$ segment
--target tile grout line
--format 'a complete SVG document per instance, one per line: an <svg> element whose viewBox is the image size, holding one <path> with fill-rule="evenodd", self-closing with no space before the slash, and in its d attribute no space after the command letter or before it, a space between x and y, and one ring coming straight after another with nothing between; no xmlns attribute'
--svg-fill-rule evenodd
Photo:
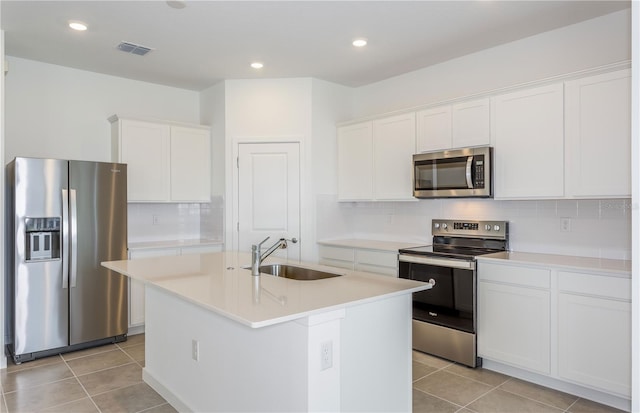
<svg viewBox="0 0 640 413"><path fill-rule="evenodd" d="M568 393L564 393L576 398L570 405L570 406L565 409L555 406L539 400L534 399L530 397L502 388L500 390L523 398L543 405L549 407L556 409L563 412L567 411L574 404L579 400L579 397ZM498 386L498 387L502 387L506 382ZM517 378L511 378L509 381L516 379ZM549 388L542 386L546 389L553 390ZM531 383L534 384L536 383Z"/></svg>
<svg viewBox="0 0 640 413"><path fill-rule="evenodd" d="M69 365L66 360L65 361L63 357L63 361L67 367L72 372L73 376L81 387L91 402L96 408L99 413L101 413L102 412L86 389L85 387L79 379L75 372Z"/></svg>
<svg viewBox="0 0 640 413"><path fill-rule="evenodd" d="M466 407L459 404L443 398L441 397L428 392L422 389L417 388L413 387L413 389L433 397L446 402L453 405L458 407L457 411L464 408Z"/></svg>

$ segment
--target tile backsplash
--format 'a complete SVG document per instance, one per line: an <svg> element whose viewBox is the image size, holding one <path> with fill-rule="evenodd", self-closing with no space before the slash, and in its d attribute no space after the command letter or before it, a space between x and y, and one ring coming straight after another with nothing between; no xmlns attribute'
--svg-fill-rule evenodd
<svg viewBox="0 0 640 413"><path fill-rule="evenodd" d="M128 203L128 242L140 242L163 241L183 239L197 239L201 238L214 239L222 239L222 225L223 219L222 208L223 200L213 199L210 204L190 203Z"/></svg>
<svg viewBox="0 0 640 413"><path fill-rule="evenodd" d="M317 239L326 239L348 237L427 243L431 242L431 220L439 218L446 219L492 219L509 221L510 237L510 249L517 251L621 259L631 259L631 199L575 200L504 201L489 199L440 199L403 202L337 202L336 195L320 195L316 198L317 208ZM561 227L564 219L565 227Z"/></svg>

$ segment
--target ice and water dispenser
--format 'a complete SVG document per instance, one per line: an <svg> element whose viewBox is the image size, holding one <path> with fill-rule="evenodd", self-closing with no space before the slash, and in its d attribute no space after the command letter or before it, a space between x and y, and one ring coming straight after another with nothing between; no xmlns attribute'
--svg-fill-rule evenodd
<svg viewBox="0 0 640 413"><path fill-rule="evenodd" d="M46 217L42 218L25 218L26 246L26 261L32 261L60 259L60 237L61 219L58 217Z"/></svg>

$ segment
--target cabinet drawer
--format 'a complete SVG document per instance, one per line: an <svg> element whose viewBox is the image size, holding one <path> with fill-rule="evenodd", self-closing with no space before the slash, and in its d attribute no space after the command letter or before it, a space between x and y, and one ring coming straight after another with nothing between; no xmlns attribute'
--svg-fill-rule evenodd
<svg viewBox="0 0 640 413"><path fill-rule="evenodd" d="M550 288L550 270L546 269L507 265L502 265L480 262L478 265L478 279L481 281L491 281L510 284L548 289Z"/></svg>
<svg viewBox="0 0 640 413"><path fill-rule="evenodd" d="M383 267L373 265L359 264L357 268L358 271L368 272L371 273L392 276L397 278L397 268Z"/></svg>
<svg viewBox="0 0 640 413"><path fill-rule="evenodd" d="M559 272L559 290L565 292L570 292L588 295L626 300L631 301L631 279L610 276L589 274L574 272Z"/></svg>
<svg viewBox="0 0 640 413"><path fill-rule="evenodd" d="M321 258L326 258L335 260L348 261L354 262L354 250L351 248L344 248L328 246L320 245L319 248L319 254Z"/></svg>
<svg viewBox="0 0 640 413"><path fill-rule="evenodd" d="M353 261L349 261L337 260L326 258L320 258L319 260L319 264L329 266L351 270L355 269L354 268Z"/></svg>
<svg viewBox="0 0 640 413"><path fill-rule="evenodd" d="M369 265L385 267L396 269L397 267L397 253L393 253L378 251L356 250L356 256L358 265L364 264Z"/></svg>

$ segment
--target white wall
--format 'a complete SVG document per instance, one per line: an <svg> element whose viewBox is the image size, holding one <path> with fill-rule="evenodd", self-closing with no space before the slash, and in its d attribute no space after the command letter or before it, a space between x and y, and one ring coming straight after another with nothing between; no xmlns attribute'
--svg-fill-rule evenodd
<svg viewBox="0 0 640 413"><path fill-rule="evenodd" d="M495 47L355 89L354 117L363 117L466 96L595 67L630 59L631 33L630 10L625 10L580 23Z"/></svg>
<svg viewBox="0 0 640 413"><path fill-rule="evenodd" d="M225 82L221 82L205 90L200 93L200 123L211 126L211 175L211 189L212 199L208 205L201 205L200 214L200 237L205 238L222 240L224 232L225 214Z"/></svg>
<svg viewBox="0 0 640 413"><path fill-rule="evenodd" d="M227 158L227 175L228 195L232 192L232 175L234 164L232 157L234 146L241 141L263 142L268 141L296 141L301 143L301 256L304 261L317 259L316 236L316 195L321 192L332 193L336 192L336 122L348 119L352 112L352 89L325 81L305 78L295 79L230 80L225 82L225 134ZM233 199L227 199L226 237L229 246L234 235L233 214ZM208 104L209 109L214 105Z"/></svg>
<svg viewBox="0 0 640 413"><path fill-rule="evenodd" d="M5 163L18 156L106 161L111 161L111 141L109 116L116 114L123 116L200 123L200 95L196 92L74 69L8 56L9 72L6 78L6 97L5 116L6 120ZM129 209L129 242L188 238L198 238L200 234L200 206L187 204L130 204ZM152 225L152 215L159 217L158 225Z"/></svg>
<svg viewBox="0 0 640 413"><path fill-rule="evenodd" d="M4 109L5 95L4 54L4 31L0 29L0 66L1 70L0 79L0 159L4 159L5 143L4 133L5 117ZM0 277L0 348L5 349L5 290L4 275ZM5 241L4 236L0 236L0 270L4 274L5 262ZM0 234L5 234L4 209L4 202L0 202L0 230ZM0 168L0 194L5 194L5 187L4 168ZM6 367L6 357L0 356L0 369ZM1 12L0 14L0 22L1 20Z"/></svg>
<svg viewBox="0 0 640 413"><path fill-rule="evenodd" d="M233 171L237 171L233 155L239 142L277 142L284 141L300 143L300 169L302 177L301 182L300 198L301 212L313 205L308 186L311 163L308 154L311 132L311 78L295 78L293 79L275 79L229 80L225 81L225 112L226 190L227 198L225 202L226 217L225 226L225 242L228 249L235 248L237 244L237 234L235 224L238 218L233 215L235 198L229 195L234 193ZM300 223L300 245L301 257L305 258L309 248L315 249L315 240L308 235L313 233L313 222L303 218Z"/></svg>
<svg viewBox="0 0 640 413"><path fill-rule="evenodd" d="M632 388L632 411L636 412L640 411L640 355L637 350L640 346L640 222L639 206L640 198L640 79L640 2L632 2L632 9L632 129L632 238L632 348Z"/></svg>
<svg viewBox="0 0 640 413"><path fill-rule="evenodd" d="M199 94L195 92L53 65L8 56L10 70L6 78L6 103L5 110L6 128L5 163L17 156L44 157L101 161L110 161L110 125L106 118L112 115L152 118L197 123L199 119Z"/></svg>

